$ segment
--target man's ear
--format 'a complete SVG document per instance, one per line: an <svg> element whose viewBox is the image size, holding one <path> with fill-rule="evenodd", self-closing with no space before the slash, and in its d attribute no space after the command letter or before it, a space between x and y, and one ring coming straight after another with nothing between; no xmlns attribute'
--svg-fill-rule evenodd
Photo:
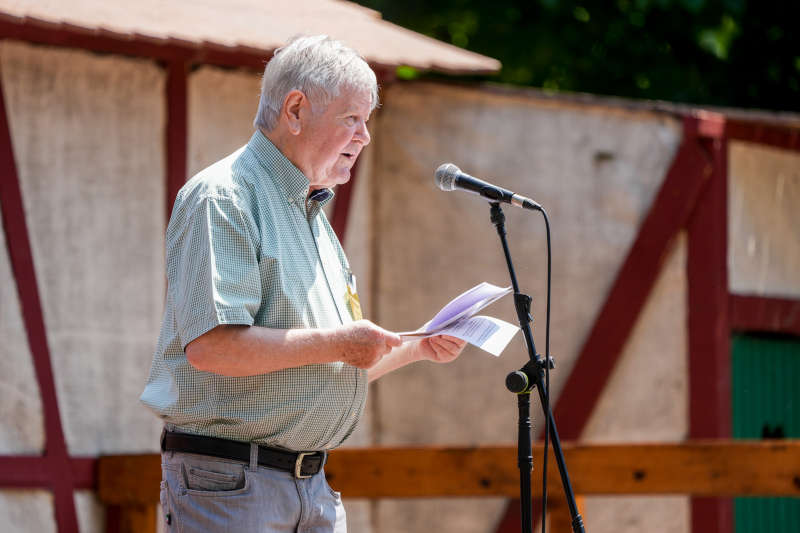
<svg viewBox="0 0 800 533"><path fill-rule="evenodd" d="M310 104L304 93L298 90L292 90L287 94L282 107L282 117L286 122L288 131L293 135L298 135L301 131L301 109Z"/></svg>

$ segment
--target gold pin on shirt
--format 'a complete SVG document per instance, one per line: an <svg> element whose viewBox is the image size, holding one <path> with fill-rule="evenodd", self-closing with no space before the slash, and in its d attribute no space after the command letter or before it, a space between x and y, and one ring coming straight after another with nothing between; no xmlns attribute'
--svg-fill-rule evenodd
<svg viewBox="0 0 800 533"><path fill-rule="evenodd" d="M357 294L351 291L350 287L348 287L346 297L347 303L352 317L354 321L360 320L363 318L359 298Z"/></svg>
<svg viewBox="0 0 800 533"><path fill-rule="evenodd" d="M351 315L354 321L361 320L363 317L359 298L357 293L356 278L354 274L349 269L346 271L347 289L345 298Z"/></svg>

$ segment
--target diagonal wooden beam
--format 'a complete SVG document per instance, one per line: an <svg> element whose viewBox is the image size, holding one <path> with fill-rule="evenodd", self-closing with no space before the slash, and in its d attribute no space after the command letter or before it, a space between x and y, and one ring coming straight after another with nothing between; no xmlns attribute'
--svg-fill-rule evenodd
<svg viewBox="0 0 800 533"><path fill-rule="evenodd" d="M77 532L78 528L73 493L73 478L60 416L45 325L23 203L2 87L0 78L0 204L2 212L2 222L12 269L21 305L22 316L43 406L45 431L45 461L48 483L54 494L56 521L60 532Z"/></svg>
<svg viewBox="0 0 800 533"><path fill-rule="evenodd" d="M698 121L688 117L684 121L684 137L672 164L640 229L618 273L610 291L584 344L554 410L559 435L566 439L578 439L591 414L591 407L595 405L615 365L657 278L672 241L687 222L699 195L712 172L709 156L698 141L697 133Z"/></svg>

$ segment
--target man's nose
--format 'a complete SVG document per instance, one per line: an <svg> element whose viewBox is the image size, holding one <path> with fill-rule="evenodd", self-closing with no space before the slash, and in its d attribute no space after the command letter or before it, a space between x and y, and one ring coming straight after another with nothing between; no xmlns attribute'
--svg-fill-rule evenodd
<svg viewBox="0 0 800 533"><path fill-rule="evenodd" d="M363 147L369 144L371 140L371 137L369 132L365 121L361 121L355 133L354 138L355 139L362 143Z"/></svg>

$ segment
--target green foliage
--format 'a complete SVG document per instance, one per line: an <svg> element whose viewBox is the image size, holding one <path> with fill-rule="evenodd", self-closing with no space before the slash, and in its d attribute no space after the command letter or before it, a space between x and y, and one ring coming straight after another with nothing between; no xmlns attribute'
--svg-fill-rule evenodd
<svg viewBox="0 0 800 533"><path fill-rule="evenodd" d="M358 0L363 4L378 10L388 20L430 36L502 60L503 70L491 80L511 84L537 86L552 91L573 91L704 104L800 111L800 2L773 0L490 0Z"/></svg>

